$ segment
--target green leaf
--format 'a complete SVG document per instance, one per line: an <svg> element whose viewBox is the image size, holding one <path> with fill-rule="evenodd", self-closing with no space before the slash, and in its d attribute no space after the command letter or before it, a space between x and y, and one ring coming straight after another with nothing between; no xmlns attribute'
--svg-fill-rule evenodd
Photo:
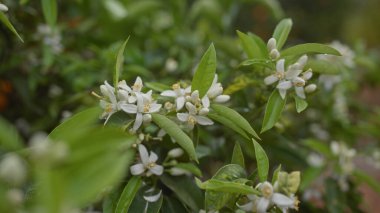
<svg viewBox="0 0 380 213"><path fill-rule="evenodd" d="M205 95L212 84L213 80L215 76L216 68L216 54L215 49L213 44L210 45L210 46L203 56L199 64L196 69L191 85L192 91L198 90L201 98Z"/></svg>
<svg viewBox="0 0 380 213"><path fill-rule="evenodd" d="M359 170L354 170L353 175L357 178L359 182L365 182L367 184L375 191L379 194L380 194L380 183L375 179L371 176L364 172Z"/></svg>
<svg viewBox="0 0 380 213"><path fill-rule="evenodd" d="M199 179L196 178L197 185L202 189L207 190L211 190L211 191L228 193L245 194L243 195L250 194L261 194L251 186L245 185L244 183L225 181L215 179L211 179L202 183Z"/></svg>
<svg viewBox="0 0 380 213"><path fill-rule="evenodd" d="M313 139L307 139L303 141L303 144L315 151L324 155L328 157L332 157L332 154L329 146L325 143L321 141Z"/></svg>
<svg viewBox="0 0 380 213"><path fill-rule="evenodd" d="M142 183L142 180L140 176L132 176L128 183L125 187L120 197L116 207L115 213L119 213L128 212L128 210L132 202Z"/></svg>
<svg viewBox="0 0 380 213"><path fill-rule="evenodd" d="M281 57L294 55L313 54L328 54L332 55L341 56L340 52L333 48L327 45L316 43L304 43L306 44L302 44L291 47L286 49L281 52Z"/></svg>
<svg viewBox="0 0 380 213"><path fill-rule="evenodd" d="M276 27L273 34L273 38L275 38L277 42L277 49L280 50L281 50L287 39L293 24L291 19L284 19L280 21L280 22ZM282 57L282 52L281 55Z"/></svg>
<svg viewBox="0 0 380 213"><path fill-rule="evenodd" d="M207 116L213 120L218 122L224 125L225 126L230 128L239 134L243 137L248 140L250 140L250 138L246 132L247 131L245 131L236 125L235 124L235 123L228 119L215 113L208 113Z"/></svg>
<svg viewBox="0 0 380 213"><path fill-rule="evenodd" d="M280 118L281 114L286 102L286 96L285 99L282 99L277 89L275 89L269 98L268 102L266 106L265 112L261 133L262 133L272 128L278 120Z"/></svg>
<svg viewBox="0 0 380 213"><path fill-rule="evenodd" d="M252 36L246 34L239 31L237 31L237 33L239 37L242 44L244 50L249 59L264 59L268 58L268 54L267 52L263 52L262 48L260 48L260 44L257 41L257 37L256 39Z"/></svg>
<svg viewBox="0 0 380 213"><path fill-rule="evenodd" d="M64 140L72 136L73 133L79 131L85 127L93 126L99 120L99 116L101 112L101 108L97 107L93 107L93 108L88 109L78 113L72 117L65 121L54 129L49 135L50 138L54 140Z"/></svg>
<svg viewBox="0 0 380 213"><path fill-rule="evenodd" d="M267 59L249 59L244 61L238 66L256 66L254 65L264 67L274 70L275 70L275 67L272 61Z"/></svg>
<svg viewBox="0 0 380 213"><path fill-rule="evenodd" d="M305 70L310 68L314 71L313 72L324 74L339 74L341 71L339 64L328 62L330 61L316 60L310 59L305 66Z"/></svg>
<svg viewBox="0 0 380 213"><path fill-rule="evenodd" d="M140 189L133 200L128 212L135 212L154 213L158 213L160 210L162 206L163 200L163 196L161 195L159 199L155 202L148 202L144 199L144 195L147 195L146 192L148 190L152 187L147 185L145 186L140 188ZM157 192L153 192L154 194Z"/></svg>
<svg viewBox="0 0 380 213"><path fill-rule="evenodd" d="M280 164L273 173L272 180L272 185L274 185L278 178L278 175L281 170L281 166L282 168L281 164Z"/></svg>
<svg viewBox="0 0 380 213"><path fill-rule="evenodd" d="M191 163L179 163L174 166L175 168L179 168L187 171L195 175L195 176L202 177L202 171L195 165Z"/></svg>
<svg viewBox="0 0 380 213"><path fill-rule="evenodd" d="M303 111L307 108L308 104L305 100L298 97L299 96L294 96L295 101L296 105L296 109L298 113L299 113Z"/></svg>
<svg viewBox="0 0 380 213"><path fill-rule="evenodd" d="M19 35L17 31L11 23L3 12L0 12L0 20L10 31L16 35L21 42L24 42L20 35Z"/></svg>
<svg viewBox="0 0 380 213"><path fill-rule="evenodd" d="M184 176L178 177L174 177L164 174L159 177L163 184L165 184L168 188L172 190L182 203L186 204L192 211L193 212L199 212L199 210L204 208L203 205L203 194L201 190L196 186L193 180L188 177Z"/></svg>
<svg viewBox="0 0 380 213"><path fill-rule="evenodd" d="M157 82L144 82L144 86L146 86L148 88L158 92L162 92L166 90L171 90L171 87L165 84L164 84Z"/></svg>
<svg viewBox="0 0 380 213"><path fill-rule="evenodd" d="M162 115L158 114L152 114L152 117L153 121L169 135L173 138L174 138L177 143L187 152L191 159L196 160L194 161L198 162L193 142L192 141L187 134L185 134L177 124L168 118Z"/></svg>
<svg viewBox="0 0 380 213"><path fill-rule="evenodd" d="M0 130L1 128L0 135L0 150L5 151L13 151L21 149L23 147L21 138L17 131L15 127L14 127L4 119L1 116L0 119Z"/></svg>
<svg viewBox="0 0 380 213"><path fill-rule="evenodd" d="M320 176L325 169L324 167L310 167L308 168L302 172L302 179L300 185L300 190L302 190L302 191L308 188L312 183L315 180Z"/></svg>
<svg viewBox="0 0 380 213"><path fill-rule="evenodd" d="M187 211L183 205L174 197L172 196L170 197L164 196L164 199L163 204L161 209L162 213L172 213L187 212Z"/></svg>
<svg viewBox="0 0 380 213"><path fill-rule="evenodd" d="M55 0L41 0L42 8L43 13L46 21L51 28L54 28L56 24L57 18L57 1Z"/></svg>
<svg viewBox="0 0 380 213"><path fill-rule="evenodd" d="M257 163L258 175L261 183L267 180L269 169L269 161L267 156L265 152L258 142L257 143L252 137L253 144L254 144L256 159Z"/></svg>
<svg viewBox="0 0 380 213"><path fill-rule="evenodd" d="M119 81L119 77L122 70L122 68L124 61L124 54L125 48L128 42L130 37L128 35L128 37L124 42L120 48L119 48L116 60L115 69L113 78L114 82L114 86L116 89ZM114 90L117 92L117 89Z"/></svg>
<svg viewBox="0 0 380 213"><path fill-rule="evenodd" d="M213 104L212 103L211 108L221 116L226 118L230 120L236 125L245 131L258 139L260 139L260 138L253 128L251 126L247 120L237 112L234 110L228 107L221 105L217 104Z"/></svg>
<svg viewBox="0 0 380 213"><path fill-rule="evenodd" d="M237 142L235 142L235 144L232 156L231 163L233 164L237 164L244 168L245 168L244 157L244 156L239 143Z"/></svg>

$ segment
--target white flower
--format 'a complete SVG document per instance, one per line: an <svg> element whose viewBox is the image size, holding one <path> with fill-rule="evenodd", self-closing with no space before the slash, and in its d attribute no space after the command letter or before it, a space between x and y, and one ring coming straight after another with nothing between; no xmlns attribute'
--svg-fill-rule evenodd
<svg viewBox="0 0 380 213"><path fill-rule="evenodd" d="M267 47L269 54L270 58L275 60L279 58L280 56L280 54L277 48L276 43L277 43L275 38L272 38L268 40Z"/></svg>
<svg viewBox="0 0 380 213"><path fill-rule="evenodd" d="M284 79L285 75L285 59L280 59L276 64L276 72L273 74L269 76L264 79L264 82L266 85L270 85L276 82Z"/></svg>
<svg viewBox="0 0 380 213"><path fill-rule="evenodd" d="M157 176L162 175L163 171L163 167L161 165L157 165L156 162L158 160L158 156L153 152L151 150L150 155L149 155L147 150L145 146L141 144L138 146L141 163L136 164L130 167L131 174L134 175L140 175L144 173L146 170L146 176L151 176L152 174L159 175Z"/></svg>
<svg viewBox="0 0 380 213"><path fill-rule="evenodd" d="M118 102L116 97L115 94L115 90L111 85L110 86L106 80L104 83L105 84L100 86L100 89L103 96L101 100L100 101L100 105L103 110L104 108L104 111L102 115L101 114L101 119L105 119L105 123L103 124L106 124L111 116L115 113L120 110L120 104L122 104L122 102Z"/></svg>
<svg viewBox="0 0 380 213"><path fill-rule="evenodd" d="M190 102L197 107L209 108L210 106L210 101L207 95L203 96L202 99L201 99L199 95L199 91L197 90L196 90L191 93L191 94L186 96L186 98L185 98L187 102Z"/></svg>
<svg viewBox="0 0 380 213"><path fill-rule="evenodd" d="M273 187L269 182L265 181L267 182L259 183L257 187L262 194L262 196L252 195L247 195L247 197L251 201L243 205L238 205L239 208L245 211L262 213L266 213L268 209L271 205L275 205L279 208L284 212L286 212L289 208L296 209L298 208L298 199L295 197L291 196L289 197L280 193L275 193Z"/></svg>
<svg viewBox="0 0 380 213"><path fill-rule="evenodd" d="M211 100L217 103L223 103L227 102L230 98L230 96L228 95L223 95L223 88L221 84L222 83L218 83L218 77L216 73L215 76L213 80L212 84L209 89L207 93L206 94L209 100Z"/></svg>
<svg viewBox="0 0 380 213"><path fill-rule="evenodd" d="M185 98L186 94L190 93L191 89L191 87L187 87L186 89L181 88L179 83L173 84L172 87L173 90L167 90L162 92L160 96L173 97L175 98L176 108L177 111L181 110L184 107L185 103Z"/></svg>
<svg viewBox="0 0 380 213"><path fill-rule="evenodd" d="M143 121L148 122L150 122L151 118L151 117L150 113L154 113L159 111L161 107L161 104L158 104L154 101L153 100L151 96L153 91L149 91L149 92L145 94L141 93L136 93L137 103L135 104L127 104L125 103L120 105L120 108L127 113L134 114L136 114L136 116L134 124L132 128L132 132L136 132L143 122Z"/></svg>
<svg viewBox="0 0 380 213"><path fill-rule="evenodd" d="M1 3L0 4L0 11L3 12L7 12L8 11L8 7L5 5Z"/></svg>
<svg viewBox="0 0 380 213"><path fill-rule="evenodd" d="M198 110L197 109L192 103L188 102L186 103L186 107L188 111L188 113L177 113L177 117L180 121L185 122L186 122L189 128L192 129L193 129L195 124L206 125L212 125L213 123L214 122L205 116L204 117L204 113L208 112L208 109L206 109L202 108L198 114Z"/></svg>

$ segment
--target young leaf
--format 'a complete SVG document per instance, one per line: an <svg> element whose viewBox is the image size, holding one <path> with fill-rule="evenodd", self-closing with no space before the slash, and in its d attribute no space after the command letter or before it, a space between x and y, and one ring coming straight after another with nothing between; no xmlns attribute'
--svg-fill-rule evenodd
<svg viewBox="0 0 380 213"><path fill-rule="evenodd" d="M327 45L316 43L304 43L306 44L302 44L291 47L286 49L281 52L281 56L301 55L306 54L312 54L310 53L317 54L328 54L332 55L341 56L340 52L333 48Z"/></svg>
<svg viewBox="0 0 380 213"><path fill-rule="evenodd" d="M236 142L234 148L233 152L232 157L231 163L233 164L237 164L244 168L245 168L244 157L243 153L240 146L239 142Z"/></svg>
<svg viewBox="0 0 380 213"><path fill-rule="evenodd" d="M251 126L247 120L237 112L234 110L228 107L221 105L217 104L213 104L212 103L211 108L221 116L222 116L230 120L236 125L245 131L258 139L260 139L258 135L255 131Z"/></svg>
<svg viewBox="0 0 380 213"><path fill-rule="evenodd" d="M268 176L269 168L269 161L267 156L265 152L259 143L258 143L252 138L253 143L254 145L256 158L257 164L258 173L260 181L261 182L266 181Z"/></svg>
<svg viewBox="0 0 380 213"><path fill-rule="evenodd" d="M189 172L195 175L195 176L202 177L202 172L198 167L191 163L179 163L175 165L175 168L179 168Z"/></svg>
<svg viewBox="0 0 380 213"><path fill-rule="evenodd" d="M296 105L296 109L298 113L299 113L306 109L308 105L308 104L305 100L298 97L299 96L294 96L295 101Z"/></svg>
<svg viewBox="0 0 380 213"><path fill-rule="evenodd" d="M277 49L280 50L281 50L287 39L290 31L292 27L292 20L290 19L284 19L280 21L280 22L276 27L273 34L273 38L275 38L277 42Z"/></svg>
<svg viewBox="0 0 380 213"><path fill-rule="evenodd" d="M55 25L57 20L57 1L55 0L41 0L42 8L45 19L48 24L51 28L54 28Z"/></svg>
<svg viewBox="0 0 380 213"><path fill-rule="evenodd" d="M281 164L280 164L273 173L272 180L272 185L274 185L278 178L278 175L281 170Z"/></svg>
<svg viewBox="0 0 380 213"><path fill-rule="evenodd" d="M120 72L122 71L122 67L124 62L124 52L126 45L128 42L130 37L128 35L128 37L124 42L118 51L117 57L116 60L115 69L113 78L114 82L114 86L116 89L119 81ZM117 92L117 89L114 90Z"/></svg>
<svg viewBox="0 0 380 213"><path fill-rule="evenodd" d="M235 125L235 123L228 119L215 113L209 113L207 116L213 120L218 122L224 125L225 126L230 128L240 135L248 140L250 140L250 138L247 133L247 132L240 128L239 126Z"/></svg>
<svg viewBox="0 0 380 213"><path fill-rule="evenodd" d="M265 111L264 119L263 121L261 133L262 133L272 128L281 116L281 113L284 107L286 102L286 98L282 99L277 89L275 90L274 90L269 98Z"/></svg>
<svg viewBox="0 0 380 213"><path fill-rule="evenodd" d="M23 40L14 27L3 12L0 12L0 21L3 22L4 25L12 32L16 35L21 42L25 42Z"/></svg>
<svg viewBox="0 0 380 213"><path fill-rule="evenodd" d="M164 116L159 114L152 114L152 118L154 122L155 123L161 128L165 130L171 137L175 139L178 144L189 154L190 158L198 162L198 160L195 151L194 145L192 141L189 137L189 136L184 133L175 122Z"/></svg>
<svg viewBox="0 0 380 213"><path fill-rule="evenodd" d="M132 176L132 177L128 182L128 183L125 187L121 195L116 207L115 213L119 213L128 212L128 210L132 202L142 183L142 180L140 176Z"/></svg>
<svg viewBox="0 0 380 213"><path fill-rule="evenodd" d="M196 69L191 85L192 91L198 90L201 98L205 95L212 84L213 80L215 76L216 68L216 54L215 49L213 44L210 45L210 46L203 56L197 68Z"/></svg>
<svg viewBox="0 0 380 213"><path fill-rule="evenodd" d="M227 181L219 180L215 179L211 179L202 183L199 179L196 178L197 185L202 189L207 190L211 190L211 191L228 193L245 194L261 194L251 186L245 185L244 183Z"/></svg>
<svg viewBox="0 0 380 213"><path fill-rule="evenodd" d="M255 40L254 38L250 36L239 31L237 31L237 33L239 37L242 44L244 50L249 59L263 59L267 58L268 54L263 53L259 45Z"/></svg>

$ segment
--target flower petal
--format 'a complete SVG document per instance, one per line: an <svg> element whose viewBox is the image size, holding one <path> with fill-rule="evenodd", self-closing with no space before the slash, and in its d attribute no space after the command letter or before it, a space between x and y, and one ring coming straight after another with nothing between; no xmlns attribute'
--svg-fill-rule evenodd
<svg viewBox="0 0 380 213"><path fill-rule="evenodd" d="M202 98L201 102L202 100L202 105L207 108L210 106L210 101L207 95L206 95Z"/></svg>
<svg viewBox="0 0 380 213"><path fill-rule="evenodd" d="M162 190L160 190L159 193L155 194L156 195L146 196L144 194L143 198L147 201L150 202L154 202L158 201L161 196Z"/></svg>
<svg viewBox="0 0 380 213"><path fill-rule="evenodd" d="M292 208L294 205L294 200L282 194L278 193L274 193L272 197L272 202L276 205L281 208Z"/></svg>
<svg viewBox="0 0 380 213"><path fill-rule="evenodd" d="M150 105L150 110L149 111L150 113L154 113L159 111L162 105L160 104L159 104L154 103Z"/></svg>
<svg viewBox="0 0 380 213"><path fill-rule="evenodd" d="M271 76L267 76L264 80L264 82L266 85L270 85L274 83L280 79L278 77L274 75L269 75Z"/></svg>
<svg viewBox="0 0 380 213"><path fill-rule="evenodd" d="M143 120L142 115L141 113L137 113L136 116L135 121L133 125L133 129L131 130L136 131L141 125Z"/></svg>
<svg viewBox="0 0 380 213"><path fill-rule="evenodd" d="M167 91L163 91L161 94L161 96L172 97L176 97L177 96L176 92L175 92L171 90L165 90Z"/></svg>
<svg viewBox="0 0 380 213"><path fill-rule="evenodd" d="M236 204L238 207L239 208L244 211L248 212L252 212L254 207L254 203L252 202L248 202L248 203L241 205L240 206L237 202Z"/></svg>
<svg viewBox="0 0 380 213"><path fill-rule="evenodd" d="M281 97L283 98L281 99L285 99L287 91L287 90L282 89L278 89L279 92Z"/></svg>
<svg viewBox="0 0 380 213"><path fill-rule="evenodd" d="M155 165L155 166L149 169L149 171L158 176L163 174L163 166L159 165Z"/></svg>
<svg viewBox="0 0 380 213"><path fill-rule="evenodd" d="M189 112L189 114L195 115L197 113L197 109L196 108L192 103L188 102L186 103L186 107Z"/></svg>
<svg viewBox="0 0 380 213"><path fill-rule="evenodd" d="M176 107L177 111L181 110L184 106L185 102L185 98L183 97L178 97L176 100Z"/></svg>
<svg viewBox="0 0 380 213"><path fill-rule="evenodd" d="M197 123L199 123L201 125L210 125L214 124L214 122L208 118L204 116L200 116L196 115L195 117L197 121Z"/></svg>
<svg viewBox="0 0 380 213"><path fill-rule="evenodd" d="M290 79L292 79L298 76L299 76L299 74L303 71L299 69L290 69L285 73L286 79L292 80Z"/></svg>
<svg viewBox="0 0 380 213"><path fill-rule="evenodd" d="M184 122L188 122L187 121L189 117L189 114L187 113L177 113L177 117L180 121Z"/></svg>
<svg viewBox="0 0 380 213"><path fill-rule="evenodd" d="M133 114L137 113L137 106L133 104L121 104L120 107L124 112Z"/></svg>
<svg viewBox="0 0 380 213"><path fill-rule="evenodd" d="M283 81L281 82L277 85L278 90L279 89L286 90L291 88L292 86L292 82L290 81Z"/></svg>
<svg viewBox="0 0 380 213"><path fill-rule="evenodd" d="M149 161L149 157L148 152L145 146L141 144L140 144L138 148L139 150L139 152L140 158L144 166L148 165L150 163Z"/></svg>
<svg viewBox="0 0 380 213"><path fill-rule="evenodd" d="M266 213L269 206L270 202L269 200L263 197L262 197L258 199L257 204L257 212L260 213Z"/></svg>
<svg viewBox="0 0 380 213"><path fill-rule="evenodd" d="M144 165L140 163L138 164L136 164L130 167L131 174L134 175L141 175L145 170Z"/></svg>
<svg viewBox="0 0 380 213"><path fill-rule="evenodd" d="M285 59L281 59L279 60L278 60L276 64L276 68L277 72L279 72L284 73L285 71Z"/></svg>
<svg viewBox="0 0 380 213"><path fill-rule="evenodd" d="M149 161L150 163L155 162L159 159L158 158L157 154L152 151L150 152Z"/></svg>
<svg viewBox="0 0 380 213"><path fill-rule="evenodd" d="M303 98L301 99L305 99L306 98L304 90L304 87L295 87L295 91L298 97Z"/></svg>

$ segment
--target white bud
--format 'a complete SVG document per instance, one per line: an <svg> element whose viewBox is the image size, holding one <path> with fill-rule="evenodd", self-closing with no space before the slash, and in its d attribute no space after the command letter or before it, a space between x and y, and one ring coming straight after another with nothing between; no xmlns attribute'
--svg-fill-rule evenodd
<svg viewBox="0 0 380 213"><path fill-rule="evenodd" d="M178 176L190 174L189 172L185 170L180 168L172 167L169 171L169 173L173 176Z"/></svg>
<svg viewBox="0 0 380 213"><path fill-rule="evenodd" d="M8 7L5 5L0 3L0 11L3 12L7 12L8 11Z"/></svg>
<svg viewBox="0 0 380 213"><path fill-rule="evenodd" d="M7 182L8 183L15 186L19 186L25 181L26 177L27 174L25 165L23 161L18 155L14 154L7 154L5 156L0 163L0 178Z"/></svg>
<svg viewBox="0 0 380 213"><path fill-rule="evenodd" d="M315 91L317 87L315 84L311 84L305 87L305 92L307 93L311 93Z"/></svg>
<svg viewBox="0 0 380 213"><path fill-rule="evenodd" d="M183 155L184 153L184 151L180 148L175 148L173 149L168 152L168 156L172 158L177 158Z"/></svg>
<svg viewBox="0 0 380 213"><path fill-rule="evenodd" d="M269 53L271 59L278 59L280 56L280 54L278 50L276 49L274 49L270 51L270 55Z"/></svg>
<svg viewBox="0 0 380 213"><path fill-rule="evenodd" d="M275 38L271 38L268 40L267 47L268 51L272 51L272 50L277 48L276 45L276 39Z"/></svg>
<svg viewBox="0 0 380 213"><path fill-rule="evenodd" d="M152 117L151 114L144 114L143 116L143 120L144 124L150 123L152 121Z"/></svg>
<svg viewBox="0 0 380 213"><path fill-rule="evenodd" d="M230 100L230 96L228 95L221 95L217 96L214 100L214 102L219 103L224 103Z"/></svg>
<svg viewBox="0 0 380 213"><path fill-rule="evenodd" d="M199 111L199 115L207 115L209 113L209 109L207 108L203 108Z"/></svg>

